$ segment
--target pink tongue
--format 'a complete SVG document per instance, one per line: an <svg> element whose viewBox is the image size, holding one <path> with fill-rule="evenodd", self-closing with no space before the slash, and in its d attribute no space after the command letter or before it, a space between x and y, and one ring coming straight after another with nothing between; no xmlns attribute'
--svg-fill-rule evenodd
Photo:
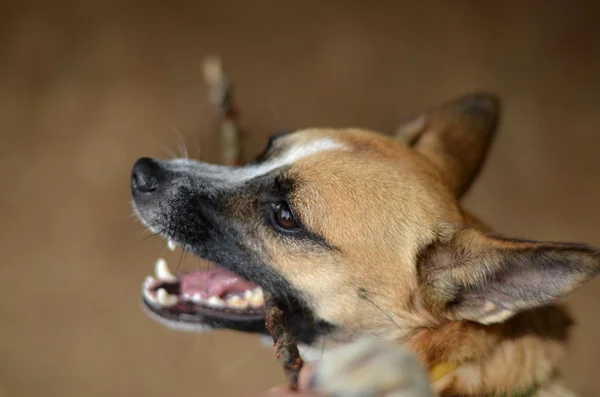
<svg viewBox="0 0 600 397"><path fill-rule="evenodd" d="M239 294L249 289L255 289L257 285L222 267L217 266L207 271L199 271L188 273L182 276L181 285L181 293L192 296L199 293L204 299L212 296L223 297L229 294Z"/></svg>

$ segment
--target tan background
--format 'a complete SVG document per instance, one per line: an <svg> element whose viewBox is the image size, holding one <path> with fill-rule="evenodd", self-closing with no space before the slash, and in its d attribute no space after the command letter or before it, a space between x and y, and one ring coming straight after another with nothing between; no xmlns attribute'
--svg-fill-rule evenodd
<svg viewBox="0 0 600 397"><path fill-rule="evenodd" d="M223 57L237 86L245 126L251 132L244 145L254 155L272 131L313 125L360 126L391 133L399 121L423 108L472 89L483 88L498 91L505 100L505 118L484 175L467 199L469 207L506 233L525 237L581 241L600 245L600 163L597 158L600 147L600 10L594 1L410 2L250 2L126 3L94 1L0 4L0 248L4 257L0 280L0 396L245 396L282 380L275 358L252 337L225 332L197 335L174 333L145 318L140 308L139 286L164 242L144 239L138 223L129 216L129 174L132 163L141 155L165 156L178 149L181 133L191 153L207 160L219 160L200 70L202 56L215 52ZM565 371L573 387L585 396L599 396L598 361L600 353L600 279L570 297L579 323ZM181 267L194 268L194 258L186 258Z"/></svg>

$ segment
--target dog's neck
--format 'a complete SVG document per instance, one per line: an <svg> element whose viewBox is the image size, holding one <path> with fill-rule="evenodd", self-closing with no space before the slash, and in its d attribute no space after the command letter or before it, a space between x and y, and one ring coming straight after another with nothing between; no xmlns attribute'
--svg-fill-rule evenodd
<svg viewBox="0 0 600 397"><path fill-rule="evenodd" d="M435 329L423 329L410 336L408 343L425 364L431 369L442 364L453 369L435 382L435 390L443 396L477 396L500 395L519 395L517 391L529 390L536 385L542 387L557 375L559 364L565 353L565 343L572 320L564 308L557 306L549 306L520 314L504 323L486 326L470 322L452 322Z"/></svg>

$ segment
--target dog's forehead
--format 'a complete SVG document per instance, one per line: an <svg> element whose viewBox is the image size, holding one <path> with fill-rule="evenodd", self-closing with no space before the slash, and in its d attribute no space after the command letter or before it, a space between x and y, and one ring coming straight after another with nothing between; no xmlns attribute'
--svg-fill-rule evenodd
<svg viewBox="0 0 600 397"><path fill-rule="evenodd" d="M247 181L293 165L301 161L312 157L320 153L350 150L350 146L339 140L328 136L314 136L312 140L305 137L300 136L293 139L287 139L279 145L280 149L275 151L276 153L260 164L252 165L248 165L234 170L231 176L240 181Z"/></svg>
<svg viewBox="0 0 600 397"><path fill-rule="evenodd" d="M346 151L352 149L350 145L332 134L310 129L312 130L302 130L292 134L281 137L275 145L279 148L274 155L260 165L247 168L257 174L265 174L275 169L291 165L301 160L306 159L323 152Z"/></svg>
<svg viewBox="0 0 600 397"><path fill-rule="evenodd" d="M435 225L439 220L447 218L453 221L461 221L457 204L442 177L435 167L422 156L407 145L386 136L363 130L348 129L344 130L320 130L291 137L293 143L316 136L325 136L343 145L344 149L299 159L285 169L285 175L294 181L294 193L290 199L292 204L303 217L303 221L317 232L338 243L343 240L349 246L355 243L354 237L339 237L356 228L356 219L368 219L368 222L358 222L368 229L377 225L378 230L389 230L389 224L394 222L396 229L402 228L407 241L420 241L410 236L410 232L423 229L425 225ZM286 146L291 143L281 142Z"/></svg>
<svg viewBox="0 0 600 397"><path fill-rule="evenodd" d="M385 141L387 136L360 129L352 128L309 128L296 131L292 133L281 135L277 140L278 143L286 147L303 146L316 141L325 140L331 140L343 145L346 149L354 147L369 145L369 143L374 143L382 139Z"/></svg>
<svg viewBox="0 0 600 397"><path fill-rule="evenodd" d="M268 163L262 166L285 165L290 175L299 174L305 178L316 172L317 176L324 177L333 172L349 173L354 174L362 170L385 173L387 168L412 172L419 175L422 171L431 172L431 164L425 160L408 145L392 137L366 130L350 128L344 129L307 129L279 137L272 144Z"/></svg>
<svg viewBox="0 0 600 397"><path fill-rule="evenodd" d="M357 152L364 152L366 148L372 153L383 154L391 148L385 146L391 139L383 135L357 129L312 128L297 131L289 134L281 135L271 142L268 152L268 159L259 165L251 167L246 170L251 177L262 175L277 169L301 171L309 164L328 172L328 168L324 166L326 163L340 166L353 168L348 161ZM364 156L361 161L364 162Z"/></svg>

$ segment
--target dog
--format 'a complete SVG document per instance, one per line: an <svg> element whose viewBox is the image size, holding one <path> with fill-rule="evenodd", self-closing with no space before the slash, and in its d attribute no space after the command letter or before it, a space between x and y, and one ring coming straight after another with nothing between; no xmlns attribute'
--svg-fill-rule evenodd
<svg viewBox="0 0 600 397"><path fill-rule="evenodd" d="M479 174L497 129L501 103L494 94L472 93L434 107L403 125L394 137L359 129L310 128L272 137L263 153L246 165L238 167L216 165L185 159L162 161L141 157L132 168L131 181L134 212L151 231L168 238L170 248L176 245L216 265L210 270L173 275L163 260L156 263L155 276L147 277L142 288L144 305L152 317L172 328L200 331L220 328L265 334L263 290L271 292L283 303L289 325L308 359L320 358L322 348L327 352L310 383L313 389L330 396L507 396L516 397L573 395L563 383L559 370L572 320L558 300L600 273L600 250L589 245L512 239L492 233L489 227L461 207L459 201Z"/></svg>

